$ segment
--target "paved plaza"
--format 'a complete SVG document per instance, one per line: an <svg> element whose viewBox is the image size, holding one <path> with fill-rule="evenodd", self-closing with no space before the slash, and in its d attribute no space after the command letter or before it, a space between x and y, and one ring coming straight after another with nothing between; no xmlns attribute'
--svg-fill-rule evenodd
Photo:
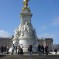
<svg viewBox="0 0 59 59"><path fill-rule="evenodd" d="M40 55L42 56L36 55L2 55L4 56L0 55L0 59L59 59L59 55Z"/></svg>
<svg viewBox="0 0 59 59"><path fill-rule="evenodd" d="M59 59L59 51L58 54L56 54L53 52L51 52L52 54L47 55L43 54L45 55L34 54L30 55L30 54L19 55L15 55L5 54L1 55L3 54L0 54L0 59Z"/></svg>

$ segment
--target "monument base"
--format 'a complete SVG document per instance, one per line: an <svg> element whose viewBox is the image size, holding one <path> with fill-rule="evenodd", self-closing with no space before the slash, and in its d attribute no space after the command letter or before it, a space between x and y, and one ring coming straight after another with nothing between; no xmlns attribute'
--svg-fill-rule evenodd
<svg viewBox="0 0 59 59"><path fill-rule="evenodd" d="M28 52L28 49L31 44L32 46L32 50L33 52L37 52L38 45L37 47L38 44L36 40L28 38L25 39L15 40L14 39L13 43L15 47L18 46L20 46L23 50L23 52ZM13 47L12 46L9 50L9 52L12 52Z"/></svg>

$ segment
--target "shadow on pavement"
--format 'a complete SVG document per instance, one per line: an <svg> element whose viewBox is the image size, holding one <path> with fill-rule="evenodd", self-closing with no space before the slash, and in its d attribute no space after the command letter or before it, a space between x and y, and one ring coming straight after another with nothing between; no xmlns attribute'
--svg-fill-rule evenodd
<svg viewBox="0 0 59 59"><path fill-rule="evenodd" d="M5 55L0 55L0 58L5 57Z"/></svg>

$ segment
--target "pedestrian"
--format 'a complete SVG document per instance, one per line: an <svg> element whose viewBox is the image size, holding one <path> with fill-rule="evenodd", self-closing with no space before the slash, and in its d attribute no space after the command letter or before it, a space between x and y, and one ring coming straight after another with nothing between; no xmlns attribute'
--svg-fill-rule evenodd
<svg viewBox="0 0 59 59"><path fill-rule="evenodd" d="M41 54L41 47L39 43L38 48L38 52L40 56Z"/></svg>
<svg viewBox="0 0 59 59"><path fill-rule="evenodd" d="M42 44L41 49L41 53L44 54L44 46Z"/></svg>
<svg viewBox="0 0 59 59"><path fill-rule="evenodd" d="M17 46L15 46L16 53L17 55Z"/></svg>
<svg viewBox="0 0 59 59"><path fill-rule="evenodd" d="M9 54L9 47L7 45L6 50L7 54Z"/></svg>
<svg viewBox="0 0 59 59"><path fill-rule="evenodd" d="M47 56L48 54L48 46L45 46L45 52Z"/></svg>
<svg viewBox="0 0 59 59"><path fill-rule="evenodd" d="M54 50L55 54L57 54L57 49Z"/></svg>
<svg viewBox="0 0 59 59"><path fill-rule="evenodd" d="M28 50L31 56L32 54L32 45L30 45L28 49Z"/></svg>
<svg viewBox="0 0 59 59"><path fill-rule="evenodd" d="M4 51L4 47L2 46L1 46L1 51L2 55Z"/></svg>
<svg viewBox="0 0 59 59"><path fill-rule="evenodd" d="M20 53L20 46L18 46L17 50L18 48L18 56Z"/></svg>
<svg viewBox="0 0 59 59"><path fill-rule="evenodd" d="M12 56L14 53L15 45L13 43L12 52Z"/></svg>
<svg viewBox="0 0 59 59"><path fill-rule="evenodd" d="M24 49L20 48L20 55L23 55L23 50Z"/></svg>

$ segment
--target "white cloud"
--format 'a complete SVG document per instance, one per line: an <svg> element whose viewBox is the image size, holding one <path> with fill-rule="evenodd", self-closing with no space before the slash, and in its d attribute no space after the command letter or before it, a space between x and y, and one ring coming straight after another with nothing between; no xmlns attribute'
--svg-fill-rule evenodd
<svg viewBox="0 0 59 59"><path fill-rule="evenodd" d="M41 34L37 37L42 38L55 38L56 37L55 34L45 33Z"/></svg>
<svg viewBox="0 0 59 59"><path fill-rule="evenodd" d="M45 23L42 27L41 25L41 29L43 29L43 30L48 28L52 26L59 26L59 17L54 18L51 22L51 24L50 22L47 26L47 23L45 26Z"/></svg>
<svg viewBox="0 0 59 59"><path fill-rule="evenodd" d="M48 26L44 25L39 28L43 30L47 29L47 27Z"/></svg>
<svg viewBox="0 0 59 59"><path fill-rule="evenodd" d="M11 36L7 31L1 30L0 31L0 37L10 37Z"/></svg>
<svg viewBox="0 0 59 59"><path fill-rule="evenodd" d="M51 24L51 25L55 26L59 26L59 18L57 18L53 20Z"/></svg>

